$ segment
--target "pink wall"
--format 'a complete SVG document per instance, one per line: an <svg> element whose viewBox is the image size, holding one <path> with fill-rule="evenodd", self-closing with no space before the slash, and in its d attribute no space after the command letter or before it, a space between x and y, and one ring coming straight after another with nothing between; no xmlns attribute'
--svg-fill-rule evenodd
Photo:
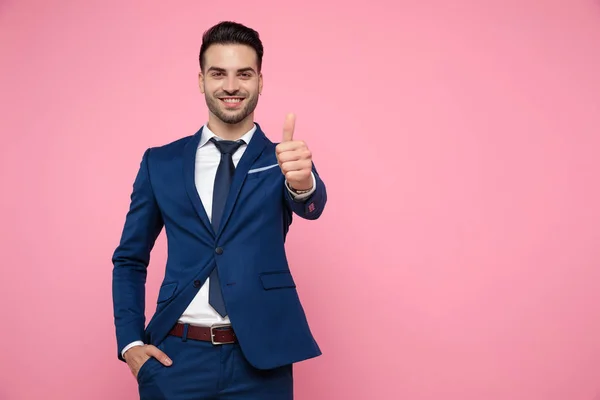
<svg viewBox="0 0 600 400"><path fill-rule="evenodd" d="M0 244L3 265L0 283L0 399L132 399L137 387L126 366L116 359L111 303L111 255L118 241L133 180L143 149L193 133L206 119L206 108L196 86L197 54L203 29L223 19L234 19L259 29L265 42L265 87L257 117L272 139L278 141L285 112L298 113L296 137L307 140L329 188L329 208L319 222L296 221L288 247L303 301L325 355L297 366L297 399L516 400L592 400L600 396L600 192L598 185L600 138L600 4L597 0L411 1L371 1L346 7L323 1L295 3L260 0L202 7L203 2L129 1L4 1L0 2L1 189L2 229ZM167 245L162 236L153 255L149 283L148 313L153 309Z"/></svg>

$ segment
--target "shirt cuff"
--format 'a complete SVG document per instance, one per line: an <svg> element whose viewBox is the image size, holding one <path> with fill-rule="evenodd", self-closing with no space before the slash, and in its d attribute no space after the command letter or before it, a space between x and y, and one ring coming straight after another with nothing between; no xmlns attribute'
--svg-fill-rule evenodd
<svg viewBox="0 0 600 400"><path fill-rule="evenodd" d="M133 342L128 345L122 350L121 355L124 357L125 352L131 348L137 346L142 346L145 344L141 341L137 341Z"/></svg>
<svg viewBox="0 0 600 400"><path fill-rule="evenodd" d="M316 180L315 176L313 172L311 172L313 183L311 190L309 192L300 194L295 193L290 187L286 179L285 184L287 189L290 193L292 198L295 200L301 200L305 199L309 197L315 192L316 188Z"/></svg>

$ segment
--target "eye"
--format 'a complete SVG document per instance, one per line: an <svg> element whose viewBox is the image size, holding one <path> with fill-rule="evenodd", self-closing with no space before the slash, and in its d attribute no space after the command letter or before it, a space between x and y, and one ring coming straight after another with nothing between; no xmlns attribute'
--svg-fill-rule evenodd
<svg viewBox="0 0 600 400"><path fill-rule="evenodd" d="M219 77L223 75L223 73L221 72L214 72L210 75L214 77Z"/></svg>
<svg viewBox="0 0 600 400"><path fill-rule="evenodd" d="M250 78L251 76L251 74L247 72L241 74L242 78Z"/></svg>

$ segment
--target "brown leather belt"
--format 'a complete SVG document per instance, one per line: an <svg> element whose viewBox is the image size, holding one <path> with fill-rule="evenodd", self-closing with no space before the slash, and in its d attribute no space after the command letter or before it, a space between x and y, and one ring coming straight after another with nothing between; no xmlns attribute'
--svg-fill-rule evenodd
<svg viewBox="0 0 600 400"><path fill-rule="evenodd" d="M201 327L189 325L188 324L187 339L189 339L212 342L215 345L237 343L237 338L230 325L217 325L210 327ZM183 338L185 330L185 324L177 323L169 333L171 335Z"/></svg>

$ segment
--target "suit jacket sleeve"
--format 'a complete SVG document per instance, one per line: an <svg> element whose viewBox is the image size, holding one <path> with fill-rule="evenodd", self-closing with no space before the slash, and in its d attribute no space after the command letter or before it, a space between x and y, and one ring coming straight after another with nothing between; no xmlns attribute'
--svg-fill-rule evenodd
<svg viewBox="0 0 600 400"><path fill-rule="evenodd" d="M309 220L315 220L319 218L324 210L327 200L327 194L325 185L318 173L314 164L313 165L312 170L316 183L315 191L307 198L303 198L300 200L295 199L289 191L285 187L285 199L289 207L294 213L302 218Z"/></svg>
<svg viewBox="0 0 600 400"><path fill-rule="evenodd" d="M113 255L113 276L112 286L114 315L119 359L124 361L121 352L126 346L135 341L143 341L145 324L145 286L148 266L152 249L164 223L152 189L148 166L150 154L150 148L143 155L139 170L133 184L133 189L130 199L130 206L125 221L120 242Z"/></svg>

